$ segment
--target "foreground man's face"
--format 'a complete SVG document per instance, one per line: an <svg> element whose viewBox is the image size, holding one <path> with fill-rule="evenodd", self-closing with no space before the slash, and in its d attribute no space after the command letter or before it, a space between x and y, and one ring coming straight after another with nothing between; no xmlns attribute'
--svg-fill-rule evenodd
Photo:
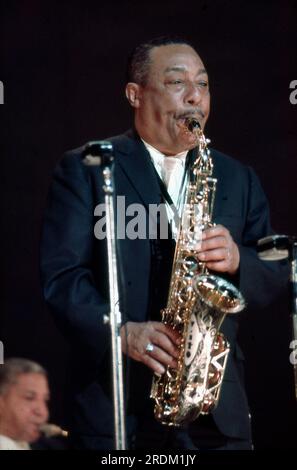
<svg viewBox="0 0 297 470"><path fill-rule="evenodd" d="M167 155L172 155L194 147L197 141L194 136L184 132L184 123L186 118L191 116L197 118L203 129L209 114L210 99L208 77L204 66L200 58L192 48L186 45L168 45L153 48L150 54L151 61L147 81L144 86L137 85L137 96L135 122L138 131L143 139Z"/></svg>

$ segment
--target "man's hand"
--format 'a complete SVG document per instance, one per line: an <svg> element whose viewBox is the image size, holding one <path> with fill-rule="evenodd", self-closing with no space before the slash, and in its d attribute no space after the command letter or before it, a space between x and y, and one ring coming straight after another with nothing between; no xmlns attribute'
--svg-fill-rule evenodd
<svg viewBox="0 0 297 470"><path fill-rule="evenodd" d="M226 272L232 275L236 273L239 267L240 257L238 248L229 231L223 225L218 225L204 231L202 235L202 243L200 248L198 251L198 256L199 260L204 261L208 269L219 272Z"/></svg>
<svg viewBox="0 0 297 470"><path fill-rule="evenodd" d="M163 374L165 371L165 366L177 367L178 349L179 337L178 333L168 326L160 322L151 321L140 323L132 322L128 322L121 327L122 351L136 361L142 362L158 374ZM148 344L153 344L153 351L147 351L146 348Z"/></svg>

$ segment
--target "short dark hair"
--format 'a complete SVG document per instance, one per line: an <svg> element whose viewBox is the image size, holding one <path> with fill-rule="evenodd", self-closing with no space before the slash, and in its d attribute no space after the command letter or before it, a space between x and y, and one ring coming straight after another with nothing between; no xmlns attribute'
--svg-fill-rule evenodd
<svg viewBox="0 0 297 470"><path fill-rule="evenodd" d="M145 85L147 80L149 64L150 64L150 53L153 48L161 46L171 45L178 44L187 45L191 47L195 50L194 46L186 39L178 36L161 36L142 43L135 48L130 55L128 59L127 66L127 82L133 82L141 85Z"/></svg>
<svg viewBox="0 0 297 470"><path fill-rule="evenodd" d="M27 374L32 373L41 374L47 377L47 373L45 369L39 364L30 360L21 358L11 358L6 360L4 364L0 366L0 395L6 392L7 387L17 382L18 376L22 374Z"/></svg>

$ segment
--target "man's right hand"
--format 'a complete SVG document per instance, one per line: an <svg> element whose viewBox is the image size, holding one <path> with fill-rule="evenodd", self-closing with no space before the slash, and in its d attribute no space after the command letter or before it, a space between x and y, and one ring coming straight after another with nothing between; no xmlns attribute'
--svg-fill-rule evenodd
<svg viewBox="0 0 297 470"><path fill-rule="evenodd" d="M165 366L177 367L178 347L180 335L170 327L161 322L150 321L141 323L135 322L128 322L121 327L121 332L122 348L123 352L136 361L142 362L158 374L163 374L165 371ZM147 351L146 348L149 343L153 345L153 351Z"/></svg>

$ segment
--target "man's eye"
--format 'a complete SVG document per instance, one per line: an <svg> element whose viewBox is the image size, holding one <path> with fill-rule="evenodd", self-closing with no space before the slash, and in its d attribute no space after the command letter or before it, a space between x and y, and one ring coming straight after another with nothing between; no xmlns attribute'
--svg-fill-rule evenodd
<svg viewBox="0 0 297 470"><path fill-rule="evenodd" d="M32 396L26 396L23 398L27 401L33 401L35 398Z"/></svg>
<svg viewBox="0 0 297 470"><path fill-rule="evenodd" d="M173 79L170 83L174 85L182 84L183 83L182 80L178 79L174 80Z"/></svg>
<svg viewBox="0 0 297 470"><path fill-rule="evenodd" d="M204 81L200 81L196 84L199 86L203 88L207 88L208 86L208 82Z"/></svg>

